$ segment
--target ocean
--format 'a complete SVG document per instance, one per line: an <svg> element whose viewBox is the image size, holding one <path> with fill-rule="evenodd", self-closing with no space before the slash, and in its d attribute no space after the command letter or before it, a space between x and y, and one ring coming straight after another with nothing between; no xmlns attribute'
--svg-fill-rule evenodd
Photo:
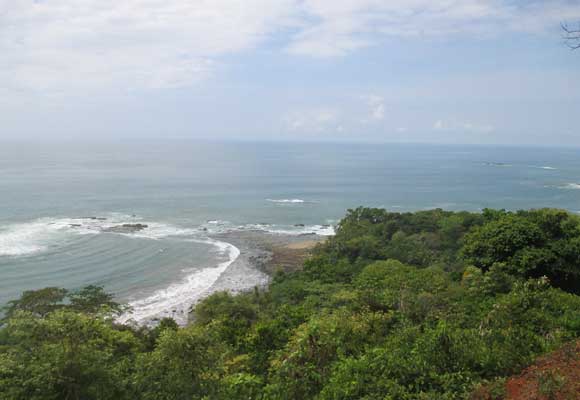
<svg viewBox="0 0 580 400"><path fill-rule="evenodd" d="M396 212L432 209L479 211L484 208L520 209L550 207L580 212L580 150L572 148L540 148L446 145L387 144L269 143L189 141L114 141L95 143L0 143L0 305L19 296L25 290L56 286L74 289L90 284L102 285L120 301L131 304L134 312L130 317L139 322L148 321L176 310L183 314L192 302L206 295L218 279L240 256L240 248L223 240L223 233L258 231L273 235L332 235L334 226L349 208L360 206L379 207Z"/></svg>

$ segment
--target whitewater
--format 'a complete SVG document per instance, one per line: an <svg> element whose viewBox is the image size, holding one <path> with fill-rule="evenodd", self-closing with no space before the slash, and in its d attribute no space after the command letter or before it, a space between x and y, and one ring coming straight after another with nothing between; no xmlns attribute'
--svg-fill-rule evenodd
<svg viewBox="0 0 580 400"><path fill-rule="evenodd" d="M473 211L489 208L521 209L551 207L580 211L580 150L572 148L528 148L524 147L437 145L219 142L155 140L149 141L66 142L52 143L39 141L35 143L0 143L0 306L20 296L23 291L55 286L76 289L89 284L101 285L119 301L132 306L133 312L120 318L143 323L170 315L184 323L189 306L216 290L248 289L265 279L252 266L252 246L259 248L261 243L245 243L239 238L248 232L307 240L332 235L340 219L353 207L379 207L398 212L438 208Z"/></svg>
<svg viewBox="0 0 580 400"><path fill-rule="evenodd" d="M233 232L258 231L267 234L300 236L305 235L329 236L335 233L330 225L296 226L284 226L261 224L236 225L226 221L212 220L195 227L178 226L120 213L109 213L87 217L73 217L41 218L33 221L5 226L0 229L0 262L10 260L15 264L27 259L31 261L69 253L73 249L85 246L88 258L94 257L94 244L104 237L110 248L100 247L103 259L107 261L107 253L116 249L123 242L139 243L135 251L116 253L114 263L123 264L127 258L138 257L142 250L152 247L152 241L158 249L155 254L158 264L149 267L160 270L164 269L164 258L172 258L176 254L169 248L164 248L163 243L169 243L181 250L195 245L205 247L205 251L199 251L195 259L195 252L187 257L178 257L179 269L172 268L169 274L173 277L163 285L153 285L147 290L137 287L118 299L127 303L128 311L119 317L118 321L140 324L151 324L165 317L171 317L181 325L187 324L190 308L202 298L210 294L212 287L220 277L240 257L240 249L229 243L211 238L210 236ZM125 227L140 228L133 232L119 232L114 230ZM260 276L255 285L264 284L264 278ZM107 277L103 275L98 283L107 283ZM237 292L237 286L226 289ZM87 280L86 284L95 283Z"/></svg>

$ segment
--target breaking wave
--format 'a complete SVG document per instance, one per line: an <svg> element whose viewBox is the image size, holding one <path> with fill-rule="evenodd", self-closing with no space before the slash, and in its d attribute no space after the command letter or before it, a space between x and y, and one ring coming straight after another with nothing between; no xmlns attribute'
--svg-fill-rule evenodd
<svg viewBox="0 0 580 400"><path fill-rule="evenodd" d="M297 236L307 235L333 236L335 233L334 227L330 224L322 225L317 224L313 225L296 224L292 225L274 224L262 223L238 225L233 224L227 221L215 220L211 220L202 226L202 231L208 234L221 234L233 232L254 231L260 231L266 233Z"/></svg>
<svg viewBox="0 0 580 400"><path fill-rule="evenodd" d="M120 235L137 239L160 240L167 238L177 239L181 241L206 244L215 248L216 257L202 268L187 268L185 261L181 279L167 286L148 293L142 291L140 296L137 292L129 304L132 310L119 318L120 322L133 321L140 324L148 324L159 318L172 317L180 324L187 323L189 309L193 304L206 295L219 278L240 255L240 249L229 243L211 238L212 235L232 232L259 231L271 234L292 235L314 235L329 236L334 235L333 225L307 225L301 224L289 225L264 223L237 225L221 220L210 220L200 226L191 228L177 226L166 223L148 221L133 215L112 213L102 216L42 218L33 221L8 225L0 228L0 257L19 257L35 255L39 253L55 251L77 242L87 235Z"/></svg>
<svg viewBox="0 0 580 400"><path fill-rule="evenodd" d="M0 230L0 256L22 256L41 252L47 249L52 240L58 236L63 235L61 231L62 227L53 225L42 221L11 225Z"/></svg>
<svg viewBox="0 0 580 400"><path fill-rule="evenodd" d="M293 204L306 203L306 201L302 199L267 199L265 200L270 202L277 203L284 203L288 204L289 203Z"/></svg>
<svg viewBox="0 0 580 400"><path fill-rule="evenodd" d="M42 252L64 245L79 235L94 235L103 233L118 234L135 237L153 239L161 239L166 237L190 235L199 231L192 229L182 228L163 223L142 221L138 217L120 214L110 214L105 217L45 218L41 218L30 222L13 224L0 228L0 256L24 256ZM128 225L125 231L114 229ZM139 228L131 230L131 226Z"/></svg>
<svg viewBox="0 0 580 400"><path fill-rule="evenodd" d="M576 190L580 190L580 184L576 183L569 183L558 187L561 189Z"/></svg>
<svg viewBox="0 0 580 400"><path fill-rule="evenodd" d="M172 284L166 288L157 290L149 296L129 303L131 310L120 317L118 321L123 323L131 320L141 324L165 317L172 317L179 325L185 325L188 320L188 314L191 306L201 299L222 274L240 255L240 250L231 244L211 239L191 240L200 243L206 243L216 247L220 255L228 258L216 266L198 270L188 275L179 282Z"/></svg>

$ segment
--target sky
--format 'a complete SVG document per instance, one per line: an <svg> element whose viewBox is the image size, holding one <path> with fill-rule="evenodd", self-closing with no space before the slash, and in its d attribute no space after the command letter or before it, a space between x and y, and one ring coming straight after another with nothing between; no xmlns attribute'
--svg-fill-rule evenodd
<svg viewBox="0 0 580 400"><path fill-rule="evenodd" d="M255 140L405 142L580 146L580 50L571 51L563 41L561 23L580 24L580 0L122 0L0 0L0 140L72 140L189 138Z"/></svg>

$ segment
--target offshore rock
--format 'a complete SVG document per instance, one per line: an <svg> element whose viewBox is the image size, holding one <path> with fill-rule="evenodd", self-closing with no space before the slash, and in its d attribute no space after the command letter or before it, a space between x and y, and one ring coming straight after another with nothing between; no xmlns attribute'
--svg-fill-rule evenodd
<svg viewBox="0 0 580 400"><path fill-rule="evenodd" d="M145 229L149 226L145 224L136 223L138 224L124 224L116 226L111 227L103 230L103 232L116 233L134 233Z"/></svg>

